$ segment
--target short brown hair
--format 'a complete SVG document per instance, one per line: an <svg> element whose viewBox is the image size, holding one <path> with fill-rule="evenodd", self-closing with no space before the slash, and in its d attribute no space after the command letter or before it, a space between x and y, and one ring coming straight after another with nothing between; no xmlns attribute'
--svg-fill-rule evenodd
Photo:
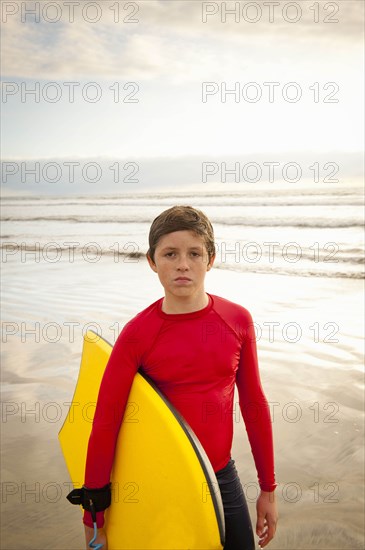
<svg viewBox="0 0 365 550"><path fill-rule="evenodd" d="M154 263L155 249L161 237L169 233L182 230L190 230L203 237L209 260L215 255L214 233L212 225L207 216L201 211L191 206L176 205L164 211L153 220L149 234L149 249L147 254Z"/></svg>

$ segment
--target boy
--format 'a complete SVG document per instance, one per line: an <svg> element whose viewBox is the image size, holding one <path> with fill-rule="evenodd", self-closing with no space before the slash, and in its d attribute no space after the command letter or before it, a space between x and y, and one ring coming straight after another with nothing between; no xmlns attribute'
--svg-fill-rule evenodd
<svg viewBox="0 0 365 550"><path fill-rule="evenodd" d="M204 289L205 274L213 267L215 256L213 227L204 213L190 206L174 206L160 214L153 222L150 229L147 257L151 269L156 272L165 291L165 296L149 306L127 323L121 332L112 351L102 382L88 448L85 477L85 488L99 490L101 495L107 496L116 440L133 379L139 367L151 378L190 425L202 444L213 466L221 493L225 515L226 539L224 550L254 550L254 540L251 523L243 491L231 455L233 428L232 414L235 383L238 389L240 405L256 466L261 492L258 498L256 531L262 548L274 537L278 516L276 507L272 431L269 408L260 383L252 318L247 310L239 305L214 295L207 294ZM96 514L98 533L95 543L107 544L103 524L104 512L99 510ZM84 511L85 534L88 543L93 536L93 523L90 511Z"/></svg>

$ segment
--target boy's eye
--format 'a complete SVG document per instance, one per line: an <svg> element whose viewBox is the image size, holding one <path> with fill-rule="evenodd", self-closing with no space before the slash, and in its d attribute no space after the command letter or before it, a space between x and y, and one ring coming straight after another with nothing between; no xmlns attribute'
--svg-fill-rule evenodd
<svg viewBox="0 0 365 550"><path fill-rule="evenodd" d="M172 251L170 252L165 253L165 257L171 257L175 255L175 252ZM199 257L200 255L200 253L196 252L191 252L191 255L194 257Z"/></svg>

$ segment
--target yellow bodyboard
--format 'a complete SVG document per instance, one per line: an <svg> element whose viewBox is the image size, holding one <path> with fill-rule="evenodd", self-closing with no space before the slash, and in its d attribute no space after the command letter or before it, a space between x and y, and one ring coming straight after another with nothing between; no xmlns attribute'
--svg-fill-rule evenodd
<svg viewBox="0 0 365 550"><path fill-rule="evenodd" d="M205 452L192 430L179 414L146 376L137 372L132 385L118 439L111 478L112 486L112 503L105 513L105 524L109 550L222 550L224 543L224 514L219 488L213 469ZM59 438L66 464L74 487L83 486L87 449L100 383L112 349L111 345L91 330L85 334L80 371L72 403L64 423L59 433Z"/></svg>

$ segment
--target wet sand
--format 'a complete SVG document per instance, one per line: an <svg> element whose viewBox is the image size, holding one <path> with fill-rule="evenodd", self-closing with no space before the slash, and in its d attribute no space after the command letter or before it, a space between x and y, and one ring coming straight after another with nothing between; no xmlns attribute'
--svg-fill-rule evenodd
<svg viewBox="0 0 365 550"><path fill-rule="evenodd" d="M273 550L364 549L363 421L362 335L363 331L362 280L258 275L214 269L207 276L205 290L244 305L252 313L259 335L257 340L262 382L272 410L280 519L276 539L268 546ZM112 343L129 318L164 294L159 282L144 260L114 263L111 258L103 258L99 263L92 264L78 260L73 263L21 263L12 258L4 265L2 371L2 509L3 519L1 548L8 550L39 549L77 550L84 547L80 512L65 501L70 485L56 435L65 419L77 377L82 345L82 331L89 322L97 323L103 336ZM256 473L242 421L235 414L235 434L232 455L235 459L249 504L252 519L255 523Z"/></svg>

